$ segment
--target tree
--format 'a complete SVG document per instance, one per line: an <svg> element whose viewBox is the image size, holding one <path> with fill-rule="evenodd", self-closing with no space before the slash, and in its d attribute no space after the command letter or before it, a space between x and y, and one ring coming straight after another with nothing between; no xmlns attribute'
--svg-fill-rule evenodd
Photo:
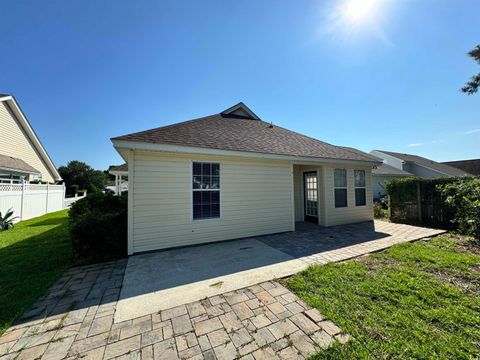
<svg viewBox="0 0 480 360"><path fill-rule="evenodd" d="M74 187L82 190L86 190L89 192L94 192L101 191L104 189L106 182L106 176L103 171L93 169L90 165L80 161L74 160L69 162L66 166L61 166L58 170L68 189Z"/></svg>
<svg viewBox="0 0 480 360"><path fill-rule="evenodd" d="M470 81L467 82L464 87L462 87L461 91L468 94L469 95L473 94L477 92L480 86L480 73L478 73L471 78ZM469 52L468 55L473 58L476 62L480 64L480 45L477 45L474 49Z"/></svg>

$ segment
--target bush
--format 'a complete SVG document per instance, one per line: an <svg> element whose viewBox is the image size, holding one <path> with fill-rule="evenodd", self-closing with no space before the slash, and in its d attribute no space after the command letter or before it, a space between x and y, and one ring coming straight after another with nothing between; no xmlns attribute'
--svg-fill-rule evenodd
<svg viewBox="0 0 480 360"><path fill-rule="evenodd" d="M388 210L384 208L381 202L374 202L373 206L374 218L379 219L384 219L388 218Z"/></svg>
<svg viewBox="0 0 480 360"><path fill-rule="evenodd" d="M124 257L127 253L127 198L126 194L120 197L102 193L89 193L85 198L80 200L73 204L69 214L71 236L75 252L82 257L92 261L101 261Z"/></svg>
<svg viewBox="0 0 480 360"><path fill-rule="evenodd" d="M458 224L459 231L466 235L474 236L476 239L480 239L480 178L471 178L465 177L459 179L452 183L444 184L437 186L443 197L446 204L454 211L455 217L454 221Z"/></svg>

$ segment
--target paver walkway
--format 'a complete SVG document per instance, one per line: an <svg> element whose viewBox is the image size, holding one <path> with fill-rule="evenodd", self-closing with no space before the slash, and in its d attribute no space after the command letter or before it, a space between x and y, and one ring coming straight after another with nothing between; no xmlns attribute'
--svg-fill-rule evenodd
<svg viewBox="0 0 480 360"><path fill-rule="evenodd" d="M336 341L344 342L349 339L338 327L315 310L310 308L293 294L275 281L269 281L239 289L118 323L113 321L125 271L127 260L112 262L73 268L66 272L32 308L27 312L19 323L8 330L0 339L0 360L29 359L178 359L290 359L303 358L320 347L326 347ZM375 221L375 230L358 224L328 229L306 226L294 234L280 234L260 238L267 244L276 241L272 246L307 263L323 263L343 260L388 247L396 243L437 235L443 231Z"/></svg>
<svg viewBox="0 0 480 360"><path fill-rule="evenodd" d="M125 265L125 261L73 268L67 272L33 308L19 324L9 329L0 340L0 360L30 359L181 359L301 359L314 352L320 347L326 347L337 341L344 343L350 336L341 333L340 329L316 310L309 307L288 290L276 282L266 282L246 288L201 300L119 323L112 323Z"/></svg>

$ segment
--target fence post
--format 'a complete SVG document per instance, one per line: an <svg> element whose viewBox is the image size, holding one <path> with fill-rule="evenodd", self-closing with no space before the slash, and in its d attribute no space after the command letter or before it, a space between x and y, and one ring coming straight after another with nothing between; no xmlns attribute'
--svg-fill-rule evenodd
<svg viewBox="0 0 480 360"><path fill-rule="evenodd" d="M47 181L46 192L46 205L45 214L48 214L48 208L49 192L49 184Z"/></svg>
<svg viewBox="0 0 480 360"><path fill-rule="evenodd" d="M25 186L25 182L22 182L22 186L21 201L20 216L20 220L23 220L24 216L23 217L24 209L24 202Z"/></svg>
<svg viewBox="0 0 480 360"><path fill-rule="evenodd" d="M417 181L417 213L418 221L421 222L422 222L422 213L421 194L421 190L420 181Z"/></svg>
<svg viewBox="0 0 480 360"><path fill-rule="evenodd" d="M66 188L65 183L63 183L62 200L62 209L65 209L66 208L65 199Z"/></svg>

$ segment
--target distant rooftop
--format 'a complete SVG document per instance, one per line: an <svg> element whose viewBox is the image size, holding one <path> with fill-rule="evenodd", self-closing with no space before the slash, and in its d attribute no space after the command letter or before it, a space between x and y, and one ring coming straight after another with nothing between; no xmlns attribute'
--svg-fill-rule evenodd
<svg viewBox="0 0 480 360"><path fill-rule="evenodd" d="M39 174L40 172L24 161L20 159L13 157L5 155L0 155L0 169L23 173L35 174Z"/></svg>
<svg viewBox="0 0 480 360"><path fill-rule="evenodd" d="M476 176L480 176L480 159L473 159L469 160L460 160L456 161L442 162L442 164L443 164L457 168Z"/></svg>
<svg viewBox="0 0 480 360"><path fill-rule="evenodd" d="M383 165L378 166L372 170L372 174L375 175L396 176L414 176L414 175L406 171L396 168L385 163L381 164Z"/></svg>
<svg viewBox="0 0 480 360"><path fill-rule="evenodd" d="M108 170L109 172L113 171L120 172L127 172L128 170L128 165L125 163L121 165L113 165L109 166Z"/></svg>
<svg viewBox="0 0 480 360"><path fill-rule="evenodd" d="M375 150L402 160L406 162L412 162L439 172L444 174L447 176L456 176L469 175L466 171L441 163L416 155L403 153L399 153L390 151L379 150Z"/></svg>

